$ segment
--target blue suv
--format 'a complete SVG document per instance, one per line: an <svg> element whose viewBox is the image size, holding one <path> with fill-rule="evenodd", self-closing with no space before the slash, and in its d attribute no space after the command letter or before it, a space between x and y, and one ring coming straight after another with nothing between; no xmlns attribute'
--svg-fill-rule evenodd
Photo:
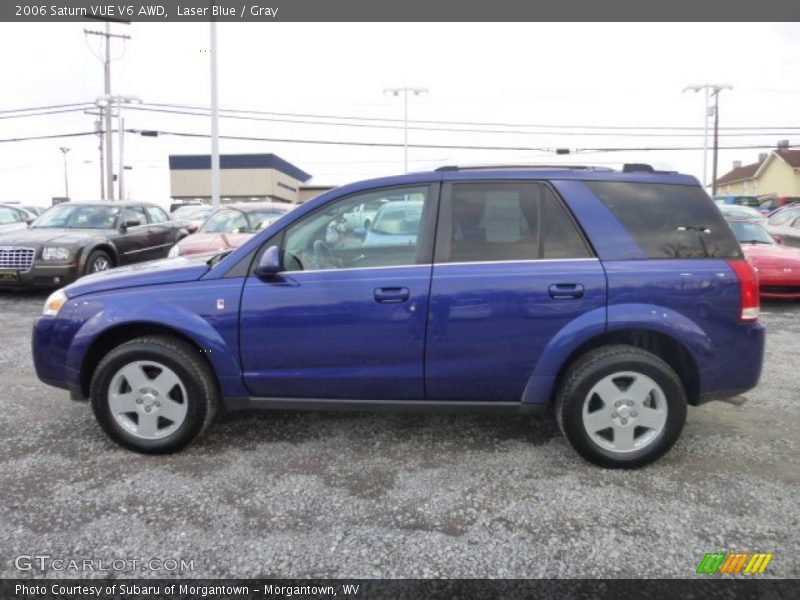
<svg viewBox="0 0 800 600"><path fill-rule="evenodd" d="M587 167L453 167L356 183L327 192L284 216L237 249L211 257L162 259L87 276L50 296L33 330L33 355L38 376L43 382L70 390L73 399L89 399L100 426L120 445L139 452L162 453L181 449L204 432L221 408L442 410L529 413L551 408L567 440L583 457L601 466L629 468L648 464L667 452L681 434L688 406L739 394L757 385L762 365L765 333L759 322L757 279L720 212L693 177L628 164L620 171ZM384 214L365 226L356 216L361 206L379 204Z"/></svg>

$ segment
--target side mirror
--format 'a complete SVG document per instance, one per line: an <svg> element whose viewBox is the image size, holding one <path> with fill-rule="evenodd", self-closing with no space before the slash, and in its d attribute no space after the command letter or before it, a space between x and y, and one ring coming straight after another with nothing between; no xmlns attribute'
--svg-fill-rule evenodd
<svg viewBox="0 0 800 600"><path fill-rule="evenodd" d="M199 227L197 224L190 224L187 228L188 233L190 234L195 233L198 231Z"/></svg>
<svg viewBox="0 0 800 600"><path fill-rule="evenodd" d="M255 269L255 274L260 277L273 277L281 271L281 267L280 252L278 246L273 245L268 248L261 256L258 264Z"/></svg>
<svg viewBox="0 0 800 600"><path fill-rule="evenodd" d="M128 228L133 227L139 226L141 224L140 220L128 220L123 222L120 228L121 232L125 232Z"/></svg>
<svg viewBox="0 0 800 600"><path fill-rule="evenodd" d="M364 226L359 226L353 230L353 234L357 237L363 240L366 236L367 232L367 228L363 227Z"/></svg>
<svg viewBox="0 0 800 600"><path fill-rule="evenodd" d="M36 219L32 217L29 217L24 219L24 221L29 227Z"/></svg>

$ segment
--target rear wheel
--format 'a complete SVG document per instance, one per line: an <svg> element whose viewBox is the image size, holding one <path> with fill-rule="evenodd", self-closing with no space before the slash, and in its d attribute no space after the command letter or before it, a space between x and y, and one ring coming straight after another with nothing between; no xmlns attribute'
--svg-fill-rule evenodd
<svg viewBox="0 0 800 600"><path fill-rule="evenodd" d="M565 374L556 400L556 414L559 425L566 438L580 455L598 465L614 468L633 468L651 463L667 452L679 437L685 422L687 405L685 392L681 380L668 364L658 357L637 347L619 345L604 347L591 351L577 360Z"/></svg>
<svg viewBox="0 0 800 600"><path fill-rule="evenodd" d="M182 449L205 431L215 417L219 401L215 382L211 370L196 348L185 342L166 336L153 336L134 339L119 346L107 354L97 367L91 382L91 403L96 418L106 433L115 441L126 448L142 453L165 453Z"/></svg>

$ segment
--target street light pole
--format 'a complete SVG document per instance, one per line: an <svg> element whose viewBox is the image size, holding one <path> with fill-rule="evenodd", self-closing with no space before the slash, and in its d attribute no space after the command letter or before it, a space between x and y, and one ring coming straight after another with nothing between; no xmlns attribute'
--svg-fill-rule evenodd
<svg viewBox="0 0 800 600"><path fill-rule="evenodd" d="M413 92L414 96L429 92L427 88L401 87L399 88L388 88L384 90L384 94L391 94L394 96L398 96L402 93L403 96L404 116L403 120L404 124L404 172L408 173L408 94Z"/></svg>
<svg viewBox="0 0 800 600"><path fill-rule="evenodd" d="M65 192L65 198L69 199L68 173L67 162L67 154L71 149L67 147L59 147L60 151L62 152L63 158L64 170Z"/></svg>
<svg viewBox="0 0 800 600"><path fill-rule="evenodd" d="M703 89L705 97L704 128L703 155L703 174L702 178L704 188L708 186L708 172L707 168L708 156L708 118L713 115L715 118L715 129L714 160L716 165L716 155L718 150L716 126L718 126L718 120L717 113L718 101L717 97L720 91L724 89L732 89L732 86L728 84L695 84L684 87L683 92L689 91L698 92ZM712 184L712 195L716 195L716 167L714 165L714 172ZM710 94L715 96L715 107L711 107L709 103Z"/></svg>
<svg viewBox="0 0 800 600"><path fill-rule="evenodd" d="M211 91L211 196L213 208L218 208L220 204L220 167L219 144L219 118L217 72L217 39L216 22L213 18L210 22L210 69Z"/></svg>
<svg viewBox="0 0 800 600"><path fill-rule="evenodd" d="M118 166L119 171L118 178L118 195L120 200L125 200L124 171L124 130L123 107L126 104L141 103L141 99L135 96L112 95L98 97L95 103L99 106L105 106L106 116L110 115L113 105L117 104L118 132L118 143L119 147ZM111 182L107 186L110 191L108 195L109 199L113 200L113 164L109 170L111 173ZM110 167L107 163L106 168Z"/></svg>

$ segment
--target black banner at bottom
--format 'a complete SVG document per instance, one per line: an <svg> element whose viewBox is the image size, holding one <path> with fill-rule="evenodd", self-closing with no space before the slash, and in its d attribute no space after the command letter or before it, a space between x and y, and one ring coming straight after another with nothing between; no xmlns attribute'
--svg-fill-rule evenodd
<svg viewBox="0 0 800 600"><path fill-rule="evenodd" d="M229 580L225 579L152 579L0 579L0 597L4 600L186 600L198 598L204 600L361 599L389 598L401 600L440 599L508 599L525 598L637 600L644 598L693 598L699 600L724 599L795 600L800 597L800 580L705 578L696 579L644 580L579 579L569 580L495 580L464 579L458 580L428 580L262 579Z"/></svg>

